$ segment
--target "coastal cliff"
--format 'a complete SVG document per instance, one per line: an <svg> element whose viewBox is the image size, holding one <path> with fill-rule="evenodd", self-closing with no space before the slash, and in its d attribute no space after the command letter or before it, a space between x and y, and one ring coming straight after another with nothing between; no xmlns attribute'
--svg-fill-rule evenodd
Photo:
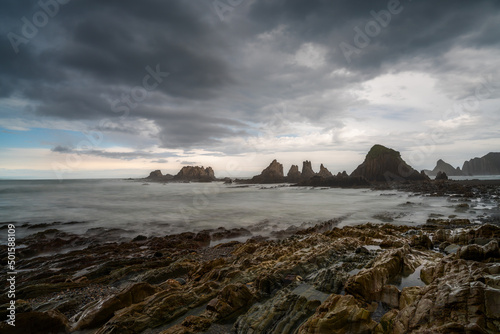
<svg viewBox="0 0 500 334"><path fill-rule="evenodd" d="M500 175L500 152L491 152L480 158L475 158L468 161L464 162L462 169L463 173L467 175Z"/></svg>

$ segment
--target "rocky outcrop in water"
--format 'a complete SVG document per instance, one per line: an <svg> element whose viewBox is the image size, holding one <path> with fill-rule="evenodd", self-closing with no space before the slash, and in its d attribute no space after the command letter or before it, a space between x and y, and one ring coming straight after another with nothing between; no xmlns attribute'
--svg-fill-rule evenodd
<svg viewBox="0 0 500 334"><path fill-rule="evenodd" d="M301 173L299 170L298 165L292 165L290 168L290 169L287 174L287 182L292 182L290 183L299 182L301 179Z"/></svg>
<svg viewBox="0 0 500 334"><path fill-rule="evenodd" d="M280 183L285 182L285 179L283 169L283 165L275 159L271 163L267 168L266 168L258 175L249 180L238 180L239 182L250 183L264 184L269 183Z"/></svg>
<svg viewBox="0 0 500 334"><path fill-rule="evenodd" d="M320 166L320 169L317 175L324 178L328 178L333 176L333 174L325 167L324 167L322 163Z"/></svg>
<svg viewBox="0 0 500 334"><path fill-rule="evenodd" d="M435 168L432 170L424 170L425 173L429 176L438 176L436 175L440 172L444 172L449 176L463 176L464 174L460 169L460 167L455 168L451 165L445 162L441 159L439 159L436 164Z"/></svg>
<svg viewBox="0 0 500 334"><path fill-rule="evenodd" d="M448 175L444 172L439 171L436 176L435 179L436 180L448 180Z"/></svg>
<svg viewBox="0 0 500 334"><path fill-rule="evenodd" d="M475 158L468 161L464 162L462 169L463 173L467 175L500 175L500 152L491 152L480 158Z"/></svg>
<svg viewBox="0 0 500 334"><path fill-rule="evenodd" d="M307 161L307 160L303 162L302 173L303 174L301 176L303 180L307 180L311 178L317 174L313 171L311 161Z"/></svg>
<svg viewBox="0 0 500 334"><path fill-rule="evenodd" d="M174 176L174 180L181 181L186 181L209 182L216 180L213 169L210 167L204 168L202 165L201 167L197 166L185 166L179 171L177 175Z"/></svg>
<svg viewBox="0 0 500 334"><path fill-rule="evenodd" d="M364 162L353 171L350 176L357 177L362 177L370 181L382 182L401 181L428 181L429 179L424 173L420 173L407 164L401 157L399 152L381 145L374 145L367 154Z"/></svg>
<svg viewBox="0 0 500 334"><path fill-rule="evenodd" d="M152 171L148 177L143 180L155 182L211 182L216 180L213 169L210 167L205 168L202 166L185 166L174 176L169 174L163 175L161 170Z"/></svg>
<svg viewBox="0 0 500 334"><path fill-rule="evenodd" d="M162 170L154 170L156 171L152 171L149 176L145 178L146 180L151 181L163 182L168 181L173 179L173 175L169 174L163 175L161 171Z"/></svg>

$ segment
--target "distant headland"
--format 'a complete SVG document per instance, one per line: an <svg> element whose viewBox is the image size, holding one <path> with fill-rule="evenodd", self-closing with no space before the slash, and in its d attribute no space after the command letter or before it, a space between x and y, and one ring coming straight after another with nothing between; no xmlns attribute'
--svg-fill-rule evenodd
<svg viewBox="0 0 500 334"><path fill-rule="evenodd" d="M300 171L298 165L292 165L285 176L283 165L275 159L259 174L249 179L235 179L235 183L252 184L288 183L303 186L348 187L363 187L382 182L414 182L430 181L430 177L435 177L439 180L446 180L450 176L477 175L500 175L500 153L491 152L481 158L475 158L465 162L462 169L454 167L440 159L433 170L423 170L419 172L412 167L402 159L400 152L376 143L370 150L362 163L350 174L344 171L333 174L322 163L318 172L313 170L311 161L305 160ZM156 182L202 182L223 181L227 183L233 182L230 178L216 179L214 171L211 167L195 166L185 166L176 175L164 174L159 170L152 171L144 180Z"/></svg>

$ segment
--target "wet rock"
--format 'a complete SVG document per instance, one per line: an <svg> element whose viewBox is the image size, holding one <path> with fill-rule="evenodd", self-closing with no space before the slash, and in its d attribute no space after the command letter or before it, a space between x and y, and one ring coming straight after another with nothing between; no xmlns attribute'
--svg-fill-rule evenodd
<svg viewBox="0 0 500 334"><path fill-rule="evenodd" d="M142 301L147 297L155 293L158 289L146 283L138 283L131 286L122 292L103 301L96 302L85 309L80 315L76 317L76 323L73 330L80 330L98 327L99 326L105 323L112 318L116 311Z"/></svg>
<svg viewBox="0 0 500 334"><path fill-rule="evenodd" d="M413 235L410 242L410 246L415 248L418 249L428 250L433 248L433 244L429 237L427 235L423 234L421 235Z"/></svg>
<svg viewBox="0 0 500 334"><path fill-rule="evenodd" d="M439 229L435 232L433 240L437 243L441 243L449 240L450 232L451 231L443 229Z"/></svg>
<svg viewBox="0 0 500 334"><path fill-rule="evenodd" d="M403 309L408 306L414 303L420 296L421 292L423 288L421 287L416 286L412 287L405 287L401 292L399 302L399 309Z"/></svg>
<svg viewBox="0 0 500 334"><path fill-rule="evenodd" d="M253 295L246 285L240 284L231 285L224 287L218 296L210 301L207 306L207 315L212 318L218 320L234 318L251 305L254 299Z"/></svg>
<svg viewBox="0 0 500 334"><path fill-rule="evenodd" d="M102 334L121 333L126 334L139 333L149 328L153 328L158 327L180 317L190 310L203 305L218 294L219 285L213 282L207 282L195 288L186 290L175 288L168 288L149 297L145 301L131 305L115 313L114 317L96 331L96 334Z"/></svg>
<svg viewBox="0 0 500 334"><path fill-rule="evenodd" d="M398 248L403 247L406 243L406 241L402 239L395 236L389 235L390 236L386 236L380 244L379 246L382 248Z"/></svg>
<svg viewBox="0 0 500 334"><path fill-rule="evenodd" d="M19 334L53 334L70 333L69 324L66 317L58 311L54 310L51 310L46 312L34 312L20 313L16 314L15 326L8 325L4 320L0 324L0 333Z"/></svg>
<svg viewBox="0 0 500 334"><path fill-rule="evenodd" d="M392 285L386 285L382 288L380 301L385 304L392 308L398 308L400 303L400 292L398 288L396 286Z"/></svg>
<svg viewBox="0 0 500 334"><path fill-rule="evenodd" d="M422 271L422 279L428 282L428 286L420 288L418 293L411 297L411 302L400 303L404 306L394 319L394 333L407 333L411 332L440 333L456 332L465 333L492 333L500 331L500 301L500 289L489 278L493 269L496 264L475 262L470 260L458 259L448 256Z"/></svg>
<svg viewBox="0 0 500 334"><path fill-rule="evenodd" d="M340 268L335 266L333 267L321 269L313 274L307 279L311 280L316 289L323 292L328 293L340 293L344 285L350 276L347 272L344 271Z"/></svg>
<svg viewBox="0 0 500 334"><path fill-rule="evenodd" d="M380 334L393 333L394 324L394 320L400 311L394 309L385 313L382 317L379 323L376 327L373 332L375 334Z"/></svg>
<svg viewBox="0 0 500 334"><path fill-rule="evenodd" d="M184 319L182 323L174 326L164 331L160 332L160 334L187 334L191 333L204 332L208 330L212 323L213 320L198 316L189 316Z"/></svg>
<svg viewBox="0 0 500 334"><path fill-rule="evenodd" d="M409 245L401 248L388 251L378 256L374 261L370 268L364 269L360 272L348 280L345 286L345 292L368 301L380 301L383 288L386 283L401 273L412 273L420 264L419 260L412 256Z"/></svg>
<svg viewBox="0 0 500 334"><path fill-rule="evenodd" d="M500 227L495 225L487 224L485 224L481 226L475 231L475 237L478 238L487 238L491 239L496 238L500 238Z"/></svg>
<svg viewBox="0 0 500 334"><path fill-rule="evenodd" d="M307 319L314 313L316 309L321 303L316 300L309 301L307 298L287 291L280 291L271 299L262 304L257 304L251 307L248 312L238 318L234 326L237 332L242 334L257 333L292 333Z"/></svg>
<svg viewBox="0 0 500 334"><path fill-rule="evenodd" d="M500 258L500 251L498 242L496 240L491 242L484 246L480 246L475 244L468 245L460 248L461 249L457 252L458 258L466 260L482 261L491 258Z"/></svg>
<svg viewBox="0 0 500 334"><path fill-rule="evenodd" d="M460 246L455 244L451 244L447 246L443 250L445 254L455 254L460 248Z"/></svg>
<svg viewBox="0 0 500 334"><path fill-rule="evenodd" d="M350 295L338 295L332 294L324 303L319 306L313 316L308 319L305 324L300 327L297 334L316 333L371 333L373 329L377 326L377 323L371 319L371 315L377 306L375 302L373 305L363 303Z"/></svg>
<svg viewBox="0 0 500 334"><path fill-rule="evenodd" d="M143 235L139 235L135 237L132 241L137 242L147 240L147 237Z"/></svg>

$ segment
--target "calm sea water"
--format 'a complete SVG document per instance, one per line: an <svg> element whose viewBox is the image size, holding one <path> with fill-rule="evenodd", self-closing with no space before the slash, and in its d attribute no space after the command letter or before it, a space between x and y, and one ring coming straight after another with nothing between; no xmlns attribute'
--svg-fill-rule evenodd
<svg viewBox="0 0 500 334"><path fill-rule="evenodd" d="M291 226L305 226L335 218L342 218L340 226L370 222L379 223L392 220L397 224L424 224L429 216L440 214L444 216L455 215L459 217L475 219L495 207L497 203L485 203L478 200L472 202L470 210L457 212L454 203L445 198L425 197L394 191L374 191L366 189L329 189L265 185L255 185L247 187L217 183L174 183L166 184L113 179L109 180L74 180L0 181L0 225L10 222L16 222L18 237L52 228L82 234L93 228L116 229L116 235L131 237L140 234L151 236L222 227L228 228L243 227L251 229L254 234L266 235L275 230L285 229Z"/></svg>

